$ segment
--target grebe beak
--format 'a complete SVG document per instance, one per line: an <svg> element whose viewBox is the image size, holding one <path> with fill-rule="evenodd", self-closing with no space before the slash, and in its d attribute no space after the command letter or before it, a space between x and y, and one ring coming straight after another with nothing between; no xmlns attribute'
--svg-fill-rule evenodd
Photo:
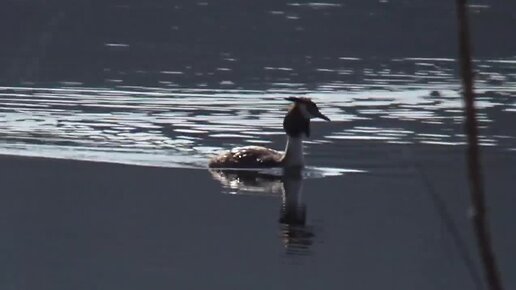
<svg viewBox="0 0 516 290"><path fill-rule="evenodd" d="M330 121L330 119L326 116L320 112L319 111L317 112L312 116L315 118L319 118L323 119L327 121Z"/></svg>

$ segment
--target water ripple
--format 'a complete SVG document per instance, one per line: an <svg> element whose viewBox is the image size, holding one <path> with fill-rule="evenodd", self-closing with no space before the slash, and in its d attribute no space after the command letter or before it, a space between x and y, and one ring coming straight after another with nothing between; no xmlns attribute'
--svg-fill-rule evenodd
<svg viewBox="0 0 516 290"><path fill-rule="evenodd" d="M177 166L204 167L208 156L219 150L233 145L266 144L276 148L283 147L282 119L289 103L282 98L289 95L308 95L317 101L322 111L332 119L331 123L313 122L313 137L306 144L313 163L323 165L338 158L338 148L369 142L400 144L427 144L433 146L459 146L464 144L462 105L458 82L451 77L450 59L418 59L394 59L391 63L412 61L420 70L413 75L398 71L395 65L381 68L364 68L361 73L367 80L360 82L329 81L309 90L302 82L273 82L269 87L259 90L251 90L232 88L189 88L147 87L123 84L113 88L91 88L80 85L57 87L0 87L0 153L24 155L82 159L162 166ZM507 124L515 117L516 99L514 64L513 60L489 60L482 62L477 86L481 144L507 150L516 147L515 134ZM266 67L266 70L291 72L296 67ZM339 69L320 68L317 73L339 73ZM360 63L360 59L341 57L337 61ZM309 148L324 148L332 154L318 154ZM504 75L496 72L492 65L504 65ZM165 70L163 74L178 75L182 72ZM232 73L232 70L219 67L219 73ZM432 83L439 78L442 82Z"/></svg>

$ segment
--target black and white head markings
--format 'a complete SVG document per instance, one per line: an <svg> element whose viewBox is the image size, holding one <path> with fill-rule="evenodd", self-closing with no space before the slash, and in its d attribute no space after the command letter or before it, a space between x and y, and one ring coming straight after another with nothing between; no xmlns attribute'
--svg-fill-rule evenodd
<svg viewBox="0 0 516 290"><path fill-rule="evenodd" d="M296 138L301 137L304 133L306 137L310 137L310 119L315 118L320 118L329 121L331 120L320 112L317 106L311 99L303 97L288 97L284 99L294 102L294 104L289 110L285 118L283 123L283 127L286 133L291 137Z"/></svg>

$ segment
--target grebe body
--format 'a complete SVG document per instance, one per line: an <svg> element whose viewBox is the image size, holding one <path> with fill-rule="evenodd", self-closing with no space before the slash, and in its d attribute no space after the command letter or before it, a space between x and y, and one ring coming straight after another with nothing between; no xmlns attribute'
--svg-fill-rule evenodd
<svg viewBox="0 0 516 290"><path fill-rule="evenodd" d="M285 168L300 167L304 166L304 159L302 139L310 136L310 119L315 118L321 118L328 121L331 120L321 113L316 105L311 99L302 97L289 97L285 99L294 103L287 113L283 121L283 128L287 136L287 144L284 152L283 152L260 146L253 146L237 147L213 157L208 164L210 168L266 168L281 167Z"/></svg>

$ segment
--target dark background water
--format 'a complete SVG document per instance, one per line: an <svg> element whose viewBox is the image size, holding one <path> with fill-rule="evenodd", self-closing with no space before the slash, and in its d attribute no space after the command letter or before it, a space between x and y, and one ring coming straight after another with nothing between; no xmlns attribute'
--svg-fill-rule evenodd
<svg viewBox="0 0 516 290"><path fill-rule="evenodd" d="M280 197L221 194L219 184L211 179L205 170L167 169L95 163L1 158L0 179L4 190L0 197L0 227L4 236L0 241L0 284L3 289L160 289L219 289L343 289L481 289L482 276L467 214L468 202L461 150L444 149L439 156L432 147L398 147L383 152L385 164L415 163L418 167L402 166L382 173L377 171L330 178L306 180L303 189L303 203L306 207L307 221L303 231L308 234L301 245L289 247L285 241L283 225L279 224L281 204ZM515 175L509 169L514 165L514 155L490 154L486 161L489 202L494 209L490 215L501 270L508 290L515 285L513 244L516 238L513 225L514 196L510 186ZM374 146L367 151L375 152Z"/></svg>
<svg viewBox="0 0 516 290"><path fill-rule="evenodd" d="M321 78L335 79L343 76L313 74L313 68L322 67L330 68L338 66L336 57L359 57L371 66L380 65L391 58L402 57L437 57L454 58L456 54L456 27L454 1L338 1L334 2L246 1L99 1L87 0L67 1L49 0L21 1L5 0L0 11L0 33L3 39L0 49L0 79L2 83L16 84L20 82L54 83L58 81L78 82L93 85L105 85L107 80L122 81L134 84L156 84L156 80L179 82L183 85L227 81L240 84L253 83L263 84L281 80L311 82ZM516 23L516 4L512 1L471 1L471 17L476 58L503 58L515 56L516 40L511 36ZM293 67L295 72L286 75L280 71L264 70L264 67Z"/></svg>

